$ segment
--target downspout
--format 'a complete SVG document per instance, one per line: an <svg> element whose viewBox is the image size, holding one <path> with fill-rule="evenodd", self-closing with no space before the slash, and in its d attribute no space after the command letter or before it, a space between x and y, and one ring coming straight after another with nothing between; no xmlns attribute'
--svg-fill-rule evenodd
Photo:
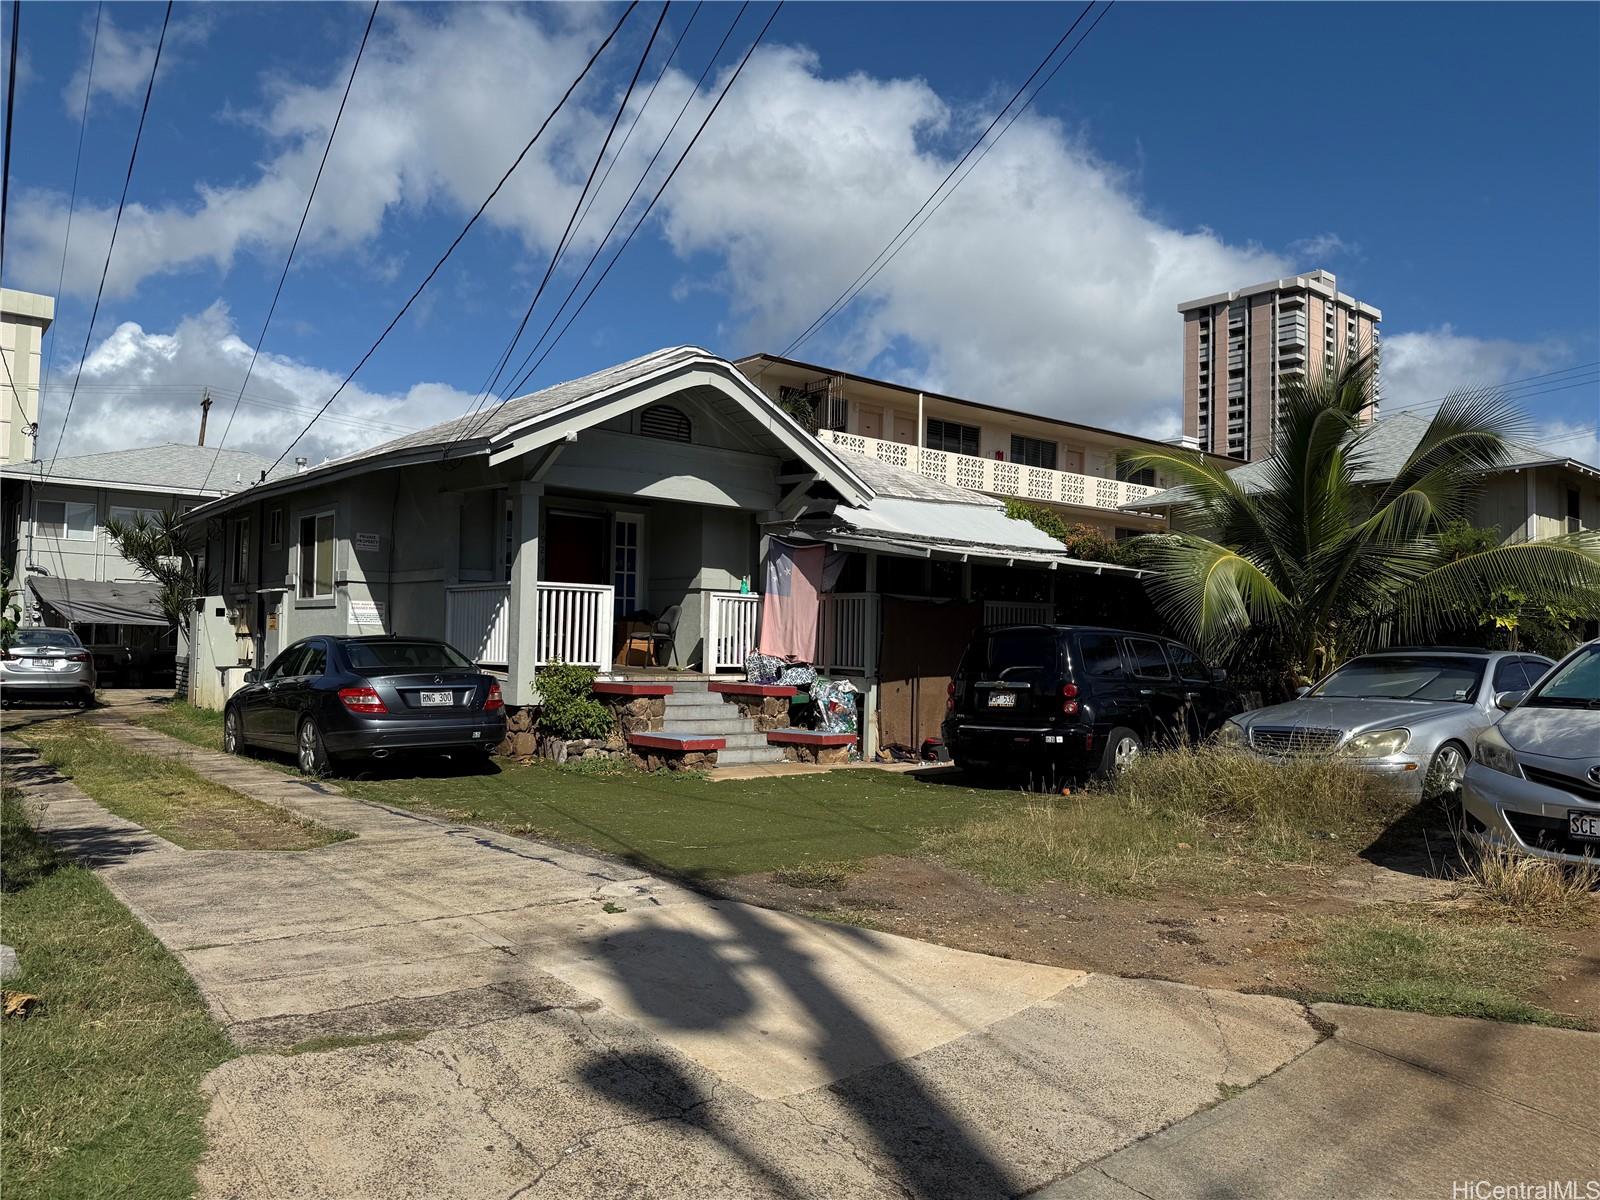
<svg viewBox="0 0 1600 1200"><path fill-rule="evenodd" d="M917 398L917 425L916 444L919 449L923 448L925 439L924 426L924 393L919 390Z"/></svg>
<svg viewBox="0 0 1600 1200"><path fill-rule="evenodd" d="M394 472L394 485L391 502L391 513L388 531L388 542L386 591L386 605L388 613L389 633L394 631L396 618L395 599L395 578L396 530L401 471L397 468Z"/></svg>

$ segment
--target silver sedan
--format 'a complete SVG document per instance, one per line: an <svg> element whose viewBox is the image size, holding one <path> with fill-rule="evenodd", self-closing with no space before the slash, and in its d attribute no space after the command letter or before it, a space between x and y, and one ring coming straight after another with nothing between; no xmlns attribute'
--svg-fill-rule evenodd
<svg viewBox="0 0 1600 1200"><path fill-rule="evenodd" d="M1373 653L1350 660L1293 701L1241 714L1224 727L1222 740L1273 758L1305 753L1334 755L1393 780L1402 789L1422 797L1458 795L1478 736L1502 716L1496 697L1523 692L1554 664L1542 656L1468 649L1416 648Z"/></svg>
<svg viewBox="0 0 1600 1200"><path fill-rule="evenodd" d="M1578 649L1543 679L1497 725L1481 734L1461 794L1467 832L1488 844L1559 861L1578 863L1600 861L1600 643L1599 639Z"/></svg>
<svg viewBox="0 0 1600 1200"><path fill-rule="evenodd" d="M96 673L92 655L71 630L40 627L28 627L15 630L6 647L0 653L0 702L7 706L20 701L35 699L70 699L86 707L93 702L96 683Z"/></svg>

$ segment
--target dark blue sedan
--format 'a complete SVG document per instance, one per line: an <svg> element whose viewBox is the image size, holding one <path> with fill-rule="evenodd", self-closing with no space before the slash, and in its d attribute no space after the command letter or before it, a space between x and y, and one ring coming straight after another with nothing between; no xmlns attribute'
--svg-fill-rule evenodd
<svg viewBox="0 0 1600 1200"><path fill-rule="evenodd" d="M400 752L491 753L507 732L504 704L499 683L445 642L412 638L315 636L294 643L262 670L248 672L245 686L228 699L224 713L224 749L235 754L254 746L294 752L301 771L324 775L345 760L382 759Z"/></svg>

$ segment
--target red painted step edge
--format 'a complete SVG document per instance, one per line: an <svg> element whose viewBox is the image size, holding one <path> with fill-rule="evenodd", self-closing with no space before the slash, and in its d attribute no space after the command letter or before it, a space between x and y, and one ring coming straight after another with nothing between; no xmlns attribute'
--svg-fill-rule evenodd
<svg viewBox="0 0 1600 1200"><path fill-rule="evenodd" d="M799 690L791 686L757 684L741 682L713 682L708 685L710 691L728 695L793 698Z"/></svg>
<svg viewBox="0 0 1600 1200"><path fill-rule="evenodd" d="M805 730L790 730L780 729L767 732L766 736L769 744L790 744L823 747L836 747L853 745L857 740L857 735L845 732L824 732Z"/></svg>
<svg viewBox="0 0 1600 1200"><path fill-rule="evenodd" d="M628 735L627 740L631 746L672 751L710 751L725 749L725 739L720 737L705 737L677 736L668 734L640 732Z"/></svg>
<svg viewBox="0 0 1600 1200"><path fill-rule="evenodd" d="M598 694L654 697L672 694L673 688L672 684L605 681L595 681L592 685L592 691Z"/></svg>

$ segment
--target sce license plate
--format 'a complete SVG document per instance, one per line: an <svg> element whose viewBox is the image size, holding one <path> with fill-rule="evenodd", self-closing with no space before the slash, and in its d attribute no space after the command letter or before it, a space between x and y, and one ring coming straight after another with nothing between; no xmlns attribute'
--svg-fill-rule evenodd
<svg viewBox="0 0 1600 1200"><path fill-rule="evenodd" d="M430 691L425 691L420 694L420 701L422 706L452 706L454 702L454 694L449 691L438 692Z"/></svg>
<svg viewBox="0 0 1600 1200"><path fill-rule="evenodd" d="M1568 810L1569 836L1576 839L1593 840L1600 841L1600 813L1595 813L1572 810Z"/></svg>
<svg viewBox="0 0 1600 1200"><path fill-rule="evenodd" d="M990 693L988 700L989 707L1015 707L1016 697L1015 693L1000 691Z"/></svg>

